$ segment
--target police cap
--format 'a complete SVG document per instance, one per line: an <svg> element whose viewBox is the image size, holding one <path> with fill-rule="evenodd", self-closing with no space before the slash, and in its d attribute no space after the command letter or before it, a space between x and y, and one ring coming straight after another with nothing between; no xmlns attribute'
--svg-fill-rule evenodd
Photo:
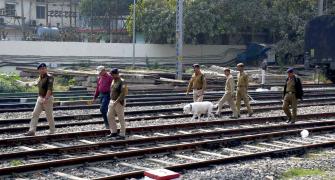
<svg viewBox="0 0 335 180"><path fill-rule="evenodd" d="M287 73L293 73L294 72L294 68L288 68Z"/></svg>
<svg viewBox="0 0 335 180"><path fill-rule="evenodd" d="M37 66L37 70L38 70L43 67L47 67L45 63L41 63Z"/></svg>
<svg viewBox="0 0 335 180"><path fill-rule="evenodd" d="M237 67L244 67L244 64L243 63L239 63L238 62Z"/></svg>
<svg viewBox="0 0 335 180"><path fill-rule="evenodd" d="M111 71L111 74L119 74L119 70L117 68L113 68Z"/></svg>
<svg viewBox="0 0 335 180"><path fill-rule="evenodd" d="M200 65L198 64L193 64L193 66L191 67L196 68L200 68Z"/></svg>

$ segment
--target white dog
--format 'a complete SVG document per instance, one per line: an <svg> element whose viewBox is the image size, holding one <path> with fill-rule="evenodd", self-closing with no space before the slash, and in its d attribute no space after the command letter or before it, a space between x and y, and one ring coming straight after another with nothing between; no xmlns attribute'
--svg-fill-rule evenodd
<svg viewBox="0 0 335 180"><path fill-rule="evenodd" d="M217 107L213 105L213 103L206 101L204 102L196 102L185 105L183 109L184 110L184 114L187 114L192 113L193 115L192 120L194 120L196 116L200 119L201 114L207 114L208 118L210 117L214 117L213 113L212 115L213 108L215 108Z"/></svg>

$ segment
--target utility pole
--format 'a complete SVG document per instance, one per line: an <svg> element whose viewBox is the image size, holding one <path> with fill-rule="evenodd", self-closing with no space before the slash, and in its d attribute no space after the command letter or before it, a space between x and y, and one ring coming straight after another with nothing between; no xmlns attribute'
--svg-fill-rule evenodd
<svg viewBox="0 0 335 180"><path fill-rule="evenodd" d="M74 15L74 26L77 27L77 7L78 3L75 3L74 9L75 7L74 12L75 10Z"/></svg>
<svg viewBox="0 0 335 180"><path fill-rule="evenodd" d="M91 0L91 40L93 40L93 0Z"/></svg>
<svg viewBox="0 0 335 180"><path fill-rule="evenodd" d="M176 79L182 80L183 67L182 63L183 59L183 4L184 0L177 0L176 19L176 50L177 64Z"/></svg>
<svg viewBox="0 0 335 180"><path fill-rule="evenodd" d="M69 14L70 22L70 27L72 27L72 0L70 0L70 14L69 12L70 16Z"/></svg>
<svg viewBox="0 0 335 180"><path fill-rule="evenodd" d="M135 66L135 44L136 38L135 40L136 34L136 0L134 0L133 3L133 55L132 59L133 63L132 64L132 68L136 67Z"/></svg>
<svg viewBox="0 0 335 180"><path fill-rule="evenodd" d="M111 33L112 29L111 27L112 23L111 25L112 18L111 16L112 16L111 10L112 11L111 9L112 5L112 1L109 6L108 15L108 33L109 43L112 43L112 33L111 35L112 31Z"/></svg>
<svg viewBox="0 0 335 180"><path fill-rule="evenodd" d="M323 14L323 12L324 0L319 0L318 3L318 16L322 16Z"/></svg>
<svg viewBox="0 0 335 180"><path fill-rule="evenodd" d="M46 11L45 14L46 12L46 27L49 27L49 23L48 18L49 18L48 13L48 0L45 1L46 5L46 9L45 7Z"/></svg>
<svg viewBox="0 0 335 180"><path fill-rule="evenodd" d="M25 22L24 11L24 7L23 0L21 0L21 24L22 30L23 40L25 40Z"/></svg>
<svg viewBox="0 0 335 180"><path fill-rule="evenodd" d="M116 16L115 20L116 24L115 22L115 28L116 32L115 30L116 34L118 34L118 24L119 10L118 12L119 6L119 0L116 1L115 12L115 18ZM118 39L120 39L119 37Z"/></svg>
<svg viewBox="0 0 335 180"><path fill-rule="evenodd" d="M64 3L65 0L62 0L62 4L61 11L62 12L61 15L61 25L62 29L64 26L64 22L63 18L64 14L64 5L65 1Z"/></svg>

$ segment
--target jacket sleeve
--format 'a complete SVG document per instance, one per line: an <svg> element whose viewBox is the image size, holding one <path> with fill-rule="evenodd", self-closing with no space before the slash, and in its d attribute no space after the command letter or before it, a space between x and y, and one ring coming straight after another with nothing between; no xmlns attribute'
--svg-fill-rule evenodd
<svg viewBox="0 0 335 180"><path fill-rule="evenodd" d="M194 77L193 74L189 82L187 89L187 93L190 92L193 86Z"/></svg>
<svg viewBox="0 0 335 180"><path fill-rule="evenodd" d="M121 102L123 102L121 104L123 104L124 99L125 99L127 88L128 90L127 84L125 82L121 82L119 89L120 87L120 93L116 101Z"/></svg>
<svg viewBox="0 0 335 180"><path fill-rule="evenodd" d="M101 78L98 78L97 81L97 86L94 94L94 98L97 98L99 95L99 79Z"/></svg>
<svg viewBox="0 0 335 180"><path fill-rule="evenodd" d="M283 97L285 97L287 85L287 80L289 79L286 79L283 91Z"/></svg>
<svg viewBox="0 0 335 180"><path fill-rule="evenodd" d="M228 94L232 94L234 90L233 87L234 89L234 79L233 78L229 78L227 82L227 88L228 86L226 94L227 93Z"/></svg>
<svg viewBox="0 0 335 180"><path fill-rule="evenodd" d="M246 84L245 85L247 90L249 86L249 77L246 73L245 78L245 82Z"/></svg>
<svg viewBox="0 0 335 180"><path fill-rule="evenodd" d="M298 99L302 99L303 94L303 90L300 78L296 78L296 92L297 92L296 96Z"/></svg>
<svg viewBox="0 0 335 180"><path fill-rule="evenodd" d="M53 91L54 80L53 76L49 76L48 79L48 83L47 90Z"/></svg>
<svg viewBox="0 0 335 180"><path fill-rule="evenodd" d="M205 75L202 75L203 80L202 78L203 83L202 86L202 90L205 91L207 87L207 83Z"/></svg>

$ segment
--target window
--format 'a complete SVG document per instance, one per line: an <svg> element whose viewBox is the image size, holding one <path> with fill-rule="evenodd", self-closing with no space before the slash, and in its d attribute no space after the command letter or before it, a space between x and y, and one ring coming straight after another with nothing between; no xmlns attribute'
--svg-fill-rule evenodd
<svg viewBox="0 0 335 180"><path fill-rule="evenodd" d="M36 18L39 19L45 19L46 13L45 15L46 11L45 13L46 9L45 6L36 6Z"/></svg>
<svg viewBox="0 0 335 180"><path fill-rule="evenodd" d="M7 16L15 16L16 12L15 14L15 4L13 3L6 3L5 7L5 11Z"/></svg>
<svg viewBox="0 0 335 180"><path fill-rule="evenodd" d="M45 0L36 0L36 2L45 3Z"/></svg>

